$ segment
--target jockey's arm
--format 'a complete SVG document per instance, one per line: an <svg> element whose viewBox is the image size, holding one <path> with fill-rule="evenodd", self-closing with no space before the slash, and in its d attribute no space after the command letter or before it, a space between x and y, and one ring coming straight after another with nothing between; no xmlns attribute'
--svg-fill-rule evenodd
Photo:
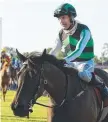
<svg viewBox="0 0 108 122"><path fill-rule="evenodd" d="M77 45L76 44L76 48L71 54L64 58L65 59L67 63L71 61L73 61L80 56L87 44L90 38L91 34L89 30L87 29L83 29L85 30L82 30L80 37L80 39Z"/></svg>
<svg viewBox="0 0 108 122"><path fill-rule="evenodd" d="M55 42L55 45L54 46L49 53L50 54L56 56L61 49L62 47L61 40L59 38L59 36L58 36Z"/></svg>

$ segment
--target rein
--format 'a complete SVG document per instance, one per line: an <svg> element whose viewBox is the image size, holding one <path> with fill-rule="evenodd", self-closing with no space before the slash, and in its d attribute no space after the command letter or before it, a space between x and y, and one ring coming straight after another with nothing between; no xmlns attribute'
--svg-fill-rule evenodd
<svg viewBox="0 0 108 122"><path fill-rule="evenodd" d="M51 106L39 103L40 102L33 101L36 100L36 97L41 87L42 82L43 82L45 86L47 83L47 81L44 76L44 70L43 65L45 64L41 64L40 74L39 79L39 83L40 83L38 87L37 94L36 93L34 99L31 100L32 105L33 104L36 104L41 106L51 108L56 108L54 107L58 108L62 106L66 101L68 88L68 77L65 73L64 71L65 76L66 80L64 81L66 81L65 90L64 99L60 102L62 103ZM81 80L80 83L82 89L84 89L77 94L77 95L72 98L72 100L74 100L78 97L82 95L86 89L86 88L83 87L81 83ZM31 60L29 59L30 62L34 65L36 64Z"/></svg>
<svg viewBox="0 0 108 122"><path fill-rule="evenodd" d="M33 104L37 104L44 107L55 108L53 107L59 108L60 107L65 103L67 95L68 85L68 78L66 74L65 75L66 80L65 91L64 98L61 102L60 104L57 104L53 106L50 106L39 103L35 101L36 102L33 102L36 98L39 91L41 87L42 82L43 82L45 86L47 83L47 81L44 76L44 64L41 64L40 74L39 79L39 84L37 92L35 95L34 99L31 100L32 105ZM35 64L30 58L29 60L34 66Z"/></svg>

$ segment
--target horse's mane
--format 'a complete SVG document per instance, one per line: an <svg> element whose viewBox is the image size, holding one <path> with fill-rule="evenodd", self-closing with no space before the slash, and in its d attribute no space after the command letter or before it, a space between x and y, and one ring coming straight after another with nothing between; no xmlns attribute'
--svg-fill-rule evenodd
<svg viewBox="0 0 108 122"><path fill-rule="evenodd" d="M45 61L46 61L56 66L64 72L66 73L67 72L71 72L69 71L74 72L78 72L78 70L72 67L73 68L65 67L64 66L64 60L62 59L58 59L54 56L49 54L46 54L42 56L40 52L39 55L35 54L29 55L28 59L29 57L32 61L36 62L35 61L39 60L44 62Z"/></svg>

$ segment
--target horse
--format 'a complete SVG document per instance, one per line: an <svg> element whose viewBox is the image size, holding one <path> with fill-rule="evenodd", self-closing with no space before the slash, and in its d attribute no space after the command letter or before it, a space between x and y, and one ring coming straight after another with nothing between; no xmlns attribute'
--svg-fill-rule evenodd
<svg viewBox="0 0 108 122"><path fill-rule="evenodd" d="M20 68L15 69L12 65L13 64L10 64L9 69L11 82L10 87L14 85L14 87L15 85L17 89L18 86L18 80L17 73L19 72Z"/></svg>
<svg viewBox="0 0 108 122"><path fill-rule="evenodd" d="M3 95L3 99L5 103L5 96L7 92L8 86L9 88L10 80L10 76L7 72L8 68L8 63L6 62L5 61L0 72L0 86L2 90Z"/></svg>
<svg viewBox="0 0 108 122"><path fill-rule="evenodd" d="M33 99L37 100L37 99L42 96L42 93L45 89L49 94L51 99L52 105L53 106L46 106L50 108L51 115L49 119L48 117L48 122L97 122L97 120L100 114L101 108L101 107L98 100L93 86L88 84L81 80L78 76L78 70L74 68L68 68L63 66L63 60L59 60L55 57L46 53L46 50L43 51L42 55L38 56L36 55L32 55L27 58L17 51L17 54L22 61L24 62L19 74L18 77L20 84L15 96L11 104L11 108L15 116L23 117L27 116L29 118L30 106L32 106L36 103ZM107 82L108 77L105 76L106 78L104 82ZM44 106L46 105L41 105Z"/></svg>

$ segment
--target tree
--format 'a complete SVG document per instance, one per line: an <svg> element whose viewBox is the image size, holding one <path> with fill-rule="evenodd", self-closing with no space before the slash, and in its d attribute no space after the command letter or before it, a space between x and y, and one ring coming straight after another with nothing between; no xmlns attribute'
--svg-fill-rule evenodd
<svg viewBox="0 0 108 122"><path fill-rule="evenodd" d="M52 48L47 48L47 53L49 53L50 52Z"/></svg>
<svg viewBox="0 0 108 122"><path fill-rule="evenodd" d="M64 55L64 53L60 51L59 50L57 57L59 59L63 59Z"/></svg>
<svg viewBox="0 0 108 122"><path fill-rule="evenodd" d="M25 52L22 54L26 57L30 56L29 55L29 52Z"/></svg>
<svg viewBox="0 0 108 122"><path fill-rule="evenodd" d="M101 57L102 63L108 61L108 43L104 43L102 50Z"/></svg>
<svg viewBox="0 0 108 122"><path fill-rule="evenodd" d="M95 55L94 60L96 64L101 63L101 59L97 56L96 57Z"/></svg>
<svg viewBox="0 0 108 122"><path fill-rule="evenodd" d="M16 49L12 47L4 46L6 47L2 47L5 48L7 53L10 55L11 54L14 56L18 55L16 53Z"/></svg>

